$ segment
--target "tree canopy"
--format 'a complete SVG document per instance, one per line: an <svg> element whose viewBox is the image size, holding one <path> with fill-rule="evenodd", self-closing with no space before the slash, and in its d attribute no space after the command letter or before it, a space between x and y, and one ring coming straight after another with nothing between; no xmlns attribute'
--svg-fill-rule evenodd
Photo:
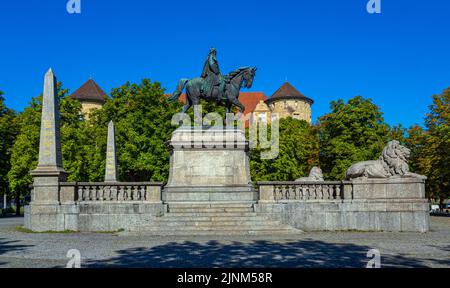
<svg viewBox="0 0 450 288"><path fill-rule="evenodd" d="M180 111L181 103L167 103L164 91L158 82L152 82L148 79L144 79L140 84L134 84L126 83L120 87L112 90L111 97L102 108L93 113L88 126L89 150L89 180L103 181L104 174L107 131L107 125L110 120L115 121L116 133L118 168L119 180L124 181L164 181L168 178L169 166L169 150L165 143L170 140L172 132L177 128L171 125L172 116Z"/></svg>
<svg viewBox="0 0 450 288"><path fill-rule="evenodd" d="M16 114L13 110L6 107L5 102L2 91L0 91L0 194L6 193L8 187L8 183L7 174L10 169L10 150L15 140L17 134L16 123Z"/></svg>
<svg viewBox="0 0 450 288"><path fill-rule="evenodd" d="M279 153L277 158L273 159L262 159L261 156L262 149L259 147L251 151L250 158L251 173L253 181L292 181L300 177L307 176L311 168L319 164L318 158L319 154L319 144L317 132L315 128L305 121L294 119L290 117L284 119L280 119L279 126L280 130L279 137ZM269 132L269 140L271 136ZM270 127L267 129L270 131Z"/></svg>
<svg viewBox="0 0 450 288"><path fill-rule="evenodd" d="M346 104L343 100L339 100L331 102L331 112L319 118L319 125L318 123L320 146L320 163L323 170L325 178L332 180L340 180L344 179L347 169L354 163L361 161L377 159L388 140L390 131L389 127L384 121L380 108L373 103L371 99L366 99L360 96L350 99Z"/></svg>
<svg viewBox="0 0 450 288"><path fill-rule="evenodd" d="M429 108L429 112L426 117L425 122L429 132L425 136L425 143L421 151L420 165L425 167L425 172L428 177L428 186L429 194L435 198L442 200L450 197L450 87L438 95L433 95L433 103Z"/></svg>

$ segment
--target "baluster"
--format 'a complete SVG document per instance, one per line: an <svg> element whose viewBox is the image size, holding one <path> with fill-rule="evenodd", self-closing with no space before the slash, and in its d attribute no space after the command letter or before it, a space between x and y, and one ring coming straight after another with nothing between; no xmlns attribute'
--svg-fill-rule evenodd
<svg viewBox="0 0 450 288"><path fill-rule="evenodd" d="M102 187L98 186L94 186L93 188L95 192L94 195L94 201L100 201L100 195L101 189L100 188Z"/></svg>
<svg viewBox="0 0 450 288"><path fill-rule="evenodd" d="M130 193L129 196L129 200L131 201L135 201L136 199L136 195L137 197L136 193L135 186L130 186L129 189Z"/></svg>
<svg viewBox="0 0 450 288"><path fill-rule="evenodd" d="M90 193L90 197L89 197L91 201L96 201L96 191L95 186L91 186L89 187Z"/></svg>
<svg viewBox="0 0 450 288"><path fill-rule="evenodd" d="M78 201L84 201L83 196L83 188L82 186L78 186Z"/></svg>
<svg viewBox="0 0 450 288"><path fill-rule="evenodd" d="M309 199L311 200L315 200L317 198L316 191L316 185L310 185L309 188Z"/></svg>
<svg viewBox="0 0 450 288"><path fill-rule="evenodd" d="M136 186L137 196L138 194L137 201L143 201L143 197L142 196L144 195L142 195L140 186Z"/></svg>
<svg viewBox="0 0 450 288"><path fill-rule="evenodd" d="M102 202L103 200L104 202L104 186L97 186L97 193L98 201Z"/></svg>
<svg viewBox="0 0 450 288"><path fill-rule="evenodd" d="M104 193L105 201L111 201L111 187L109 186L105 186L104 189Z"/></svg>
<svg viewBox="0 0 450 288"><path fill-rule="evenodd" d="M97 195L96 186L90 186L90 200L92 201L96 201L97 199Z"/></svg>
<svg viewBox="0 0 450 288"><path fill-rule="evenodd" d="M129 196L128 193L127 186L122 186L124 187L120 187L123 189L122 193L123 197L122 195L123 198L122 199L123 201L127 201Z"/></svg>
<svg viewBox="0 0 450 288"><path fill-rule="evenodd" d="M118 201L118 191L117 186L111 186L111 200L114 201Z"/></svg>
<svg viewBox="0 0 450 288"><path fill-rule="evenodd" d="M335 198L336 200L340 200L342 199L341 196L341 192L340 185L335 185Z"/></svg>
<svg viewBox="0 0 450 288"><path fill-rule="evenodd" d="M123 186L118 186L118 190L117 195L118 193L117 197L118 195L118 201L123 201L124 199L124 194L125 192Z"/></svg>
<svg viewBox="0 0 450 288"><path fill-rule="evenodd" d="M132 192L133 190L132 194L133 192L133 197L131 199L134 201L138 201L139 199L139 191L137 186L132 186L134 187L131 187Z"/></svg>
<svg viewBox="0 0 450 288"><path fill-rule="evenodd" d="M83 186L83 201L89 201L90 199L90 197L89 186Z"/></svg>
<svg viewBox="0 0 450 288"><path fill-rule="evenodd" d="M295 200L301 200L302 196L302 192L301 185L296 185L295 188Z"/></svg>
<svg viewBox="0 0 450 288"><path fill-rule="evenodd" d="M88 201L92 201L92 187L90 186L88 186L86 187L87 191L87 199Z"/></svg>
<svg viewBox="0 0 450 288"><path fill-rule="evenodd" d="M322 187L323 200L331 199L330 198L330 190L328 186L329 185L322 185L323 189Z"/></svg>
<svg viewBox="0 0 450 288"><path fill-rule="evenodd" d="M126 201L130 201L134 200L132 198L132 186L128 186L127 189L127 196Z"/></svg>
<svg viewBox="0 0 450 288"><path fill-rule="evenodd" d="M90 200L89 196L90 198L89 191L89 187L87 186L83 186L83 201L88 201Z"/></svg>
<svg viewBox="0 0 450 288"><path fill-rule="evenodd" d="M279 191L279 187L277 186L276 185L273 194L274 192L274 198L277 202L279 200L278 197Z"/></svg>
<svg viewBox="0 0 450 288"><path fill-rule="evenodd" d="M316 189L317 199L318 200L322 200L324 198L323 195L323 189L321 188L324 188L320 185L317 185Z"/></svg>
<svg viewBox="0 0 450 288"><path fill-rule="evenodd" d="M147 199L146 187L144 185L140 186L141 200L142 201L146 201Z"/></svg>

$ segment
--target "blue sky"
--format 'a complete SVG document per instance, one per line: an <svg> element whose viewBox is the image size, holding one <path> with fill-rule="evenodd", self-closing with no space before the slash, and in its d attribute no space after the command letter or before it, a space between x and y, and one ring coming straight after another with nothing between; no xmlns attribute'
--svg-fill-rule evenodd
<svg viewBox="0 0 450 288"><path fill-rule="evenodd" d="M44 74L49 67L53 68L59 80L72 92L92 76L106 92L128 81L138 82L145 77L158 81L171 93L180 78L199 76L206 56L211 45L218 49L218 58L223 74L241 66L258 66L258 71L252 91L263 91L269 96L287 79L304 94L314 99L313 119L328 112L330 101L341 98L346 99L359 95L370 98L381 107L387 122L391 124L402 123L405 127L415 123L421 124L431 102L431 96L450 86L450 0L381 0L382 14L368 14L366 8L367 0L288 0L267 1L255 0L225 1L81 0L83 12L79 15L66 13L66 0L28 0L24 1L0 1L0 90L4 91L7 105L19 111L29 104L30 98L42 92Z"/></svg>

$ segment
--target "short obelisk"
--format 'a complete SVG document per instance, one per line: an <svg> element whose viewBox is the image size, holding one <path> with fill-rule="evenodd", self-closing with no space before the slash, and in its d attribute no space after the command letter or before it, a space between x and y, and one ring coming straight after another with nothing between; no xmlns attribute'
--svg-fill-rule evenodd
<svg viewBox="0 0 450 288"><path fill-rule="evenodd" d="M108 183L113 183L117 182L117 160L116 156L115 133L115 127L113 121L110 121L108 125L107 151L106 156L105 178L105 182Z"/></svg>
<svg viewBox="0 0 450 288"><path fill-rule="evenodd" d="M59 182L66 180L66 173L62 166L62 159L60 135L60 124L59 101L56 78L52 70L53 69L49 69L45 76L41 121L40 140L38 164L37 168L31 173L34 179L34 191L33 199L36 203L49 204L55 204L59 203Z"/></svg>

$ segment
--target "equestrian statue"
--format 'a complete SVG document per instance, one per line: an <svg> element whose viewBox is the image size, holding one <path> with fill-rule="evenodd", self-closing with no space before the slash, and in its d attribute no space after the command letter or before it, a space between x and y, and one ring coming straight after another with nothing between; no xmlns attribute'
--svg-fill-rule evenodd
<svg viewBox="0 0 450 288"><path fill-rule="evenodd" d="M192 79L181 79L176 90L168 100L173 101L178 100L185 88L186 90L186 103L182 110L184 114L194 105L200 105L200 99L204 99L208 101L214 101L221 105L225 105L227 113L230 113L233 105L237 106L242 114L245 112L245 106L238 100L242 85L246 88L251 88L257 69L256 67L242 67L224 76L221 73L216 56L217 52L215 48L211 48L204 65L201 77Z"/></svg>

